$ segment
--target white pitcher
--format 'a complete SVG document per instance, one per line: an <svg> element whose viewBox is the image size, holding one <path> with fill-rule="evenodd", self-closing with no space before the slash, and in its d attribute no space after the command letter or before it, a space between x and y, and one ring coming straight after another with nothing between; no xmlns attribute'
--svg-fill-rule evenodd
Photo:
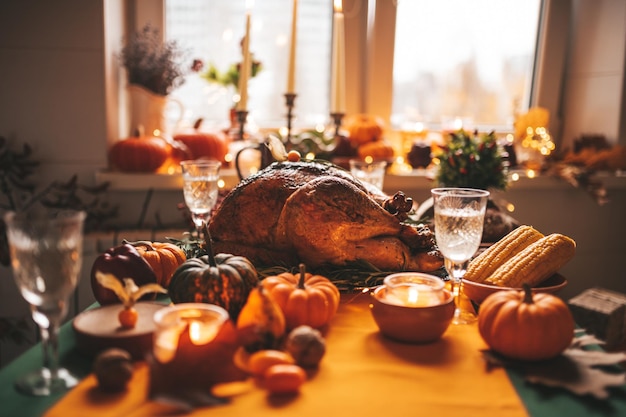
<svg viewBox="0 0 626 417"><path fill-rule="evenodd" d="M185 111L183 104L178 100L170 97L156 94L139 85L132 84L128 86L130 117L130 127L132 131L142 124L146 133L152 135L157 128L161 132L165 132L170 133L165 115L166 106L171 102L177 105L180 112L172 130L176 130L176 128L183 118Z"/></svg>

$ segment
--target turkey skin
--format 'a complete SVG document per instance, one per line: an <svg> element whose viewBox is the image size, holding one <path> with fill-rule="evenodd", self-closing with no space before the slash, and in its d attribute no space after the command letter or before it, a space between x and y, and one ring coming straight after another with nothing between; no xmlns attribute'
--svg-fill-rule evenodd
<svg viewBox="0 0 626 417"><path fill-rule="evenodd" d="M391 198L377 188L356 179L348 172L330 163L302 161L298 162L277 162L242 181L227 194L210 219L209 228L215 251L245 256L258 266L286 265L295 266L301 261L311 268L323 266L342 266L357 261L366 261L382 271L434 271L442 267L443 259L437 248L431 231L427 226L407 224L384 208L385 202Z"/></svg>

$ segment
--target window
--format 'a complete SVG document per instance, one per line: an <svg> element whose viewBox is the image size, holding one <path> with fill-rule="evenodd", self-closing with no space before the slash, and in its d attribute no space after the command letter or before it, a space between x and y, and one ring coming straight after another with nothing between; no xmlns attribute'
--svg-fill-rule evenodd
<svg viewBox="0 0 626 417"><path fill-rule="evenodd" d="M292 15L292 0L268 1L257 0L251 7L251 33L250 49L254 60L260 61L262 69L249 83L249 126L276 127L286 124L286 111L285 98ZM207 69L210 63L220 72L226 71L230 65L240 62L242 56L240 43L244 35L246 4L245 0L166 0L166 37L177 41L182 46L191 51L192 57L202 59ZM328 112L331 23L332 5L318 0L300 0L298 4L298 17L296 79L296 92L295 125L310 126L325 122ZM233 105L234 86L225 87L194 74L186 79L186 83L174 92L173 96L184 102L187 114L187 123L198 117L225 124L230 109Z"/></svg>
<svg viewBox="0 0 626 417"><path fill-rule="evenodd" d="M512 126L514 113L526 111L529 101L539 22L540 0L468 0L400 0L398 4L396 18L392 116L395 125L418 122L445 127L448 120L460 120L479 128L504 128Z"/></svg>
<svg viewBox="0 0 626 417"><path fill-rule="evenodd" d="M525 112L530 105L542 105L542 100L558 103L562 63L541 68L537 63L536 47L563 51L564 45L547 45L537 35L542 32L567 30L549 19L542 20L542 15L555 1L543 0L403 0L368 2L364 0L343 0L346 17L346 39L353 42L348 47L350 58L346 61L348 76L358 80L347 86L348 113L372 112L389 119L392 127L400 128L406 122L423 121L438 129L450 118L463 118L479 129L510 129L515 112ZM249 121L252 125L274 127L283 125L286 111L284 99L290 31L292 0L256 1L252 10L251 50L264 68L250 83ZM244 29L246 0L165 0L166 35L192 50L192 54L222 70L241 59L240 42ZM328 116L332 0L299 0L297 74L296 127L309 127L330 121ZM174 95L185 102L188 123L199 117L225 123L234 91L193 76ZM386 59L369 56L373 53L384 54ZM549 105L552 114L559 110Z"/></svg>

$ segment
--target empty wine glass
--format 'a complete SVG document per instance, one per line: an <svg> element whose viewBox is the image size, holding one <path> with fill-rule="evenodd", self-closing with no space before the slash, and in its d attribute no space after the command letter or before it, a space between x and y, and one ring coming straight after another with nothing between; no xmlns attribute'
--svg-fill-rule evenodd
<svg viewBox="0 0 626 417"><path fill-rule="evenodd" d="M45 396L75 386L78 380L65 369L59 367L58 332L62 320L67 313L68 301L78 282L82 259L82 248L84 212L68 211L59 212L19 213L11 212L6 214L4 219L7 226L7 233L14 279L22 295L30 305L33 319L40 329L43 352L43 368L33 373L25 375L16 381L17 390L30 395Z"/></svg>
<svg viewBox="0 0 626 417"><path fill-rule="evenodd" d="M199 239L202 235L204 224L208 223L211 212L217 201L218 197L218 188L219 172L221 165L220 161L210 160L195 160L191 161L182 161L180 164L182 169L183 183L183 189L185 202L191 213L192 218L198 234Z"/></svg>
<svg viewBox="0 0 626 417"><path fill-rule="evenodd" d="M436 188L431 190L433 201L435 218L434 231L437 244L445 259L445 267L451 278L453 292L455 296L456 308L453 324L462 324L471 323L477 319L473 312L462 309L460 301L462 292L462 279L466 271L468 262L476 252L481 242L486 206L489 195L489 191L467 188Z"/></svg>

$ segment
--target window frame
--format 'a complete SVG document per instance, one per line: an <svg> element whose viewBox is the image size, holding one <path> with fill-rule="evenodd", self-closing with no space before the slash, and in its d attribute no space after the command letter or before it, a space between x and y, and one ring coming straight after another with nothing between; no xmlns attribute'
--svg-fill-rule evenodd
<svg viewBox="0 0 626 417"><path fill-rule="evenodd" d="M391 114L393 83L393 60L397 1L381 0L343 0L344 11L355 11L346 17L345 23L346 41L351 47L346 50L346 70L348 74L346 89L346 108L348 114L365 113L376 114L389 124ZM528 107L539 106L546 108L551 115L549 128L558 146L562 130L562 109L561 103L563 91L565 64L567 57L567 45L572 9L571 0L543 0L541 8L538 41L539 52L534 63L533 82ZM132 0L127 2L128 31L135 30L149 22L165 35L165 7L164 0Z"/></svg>

